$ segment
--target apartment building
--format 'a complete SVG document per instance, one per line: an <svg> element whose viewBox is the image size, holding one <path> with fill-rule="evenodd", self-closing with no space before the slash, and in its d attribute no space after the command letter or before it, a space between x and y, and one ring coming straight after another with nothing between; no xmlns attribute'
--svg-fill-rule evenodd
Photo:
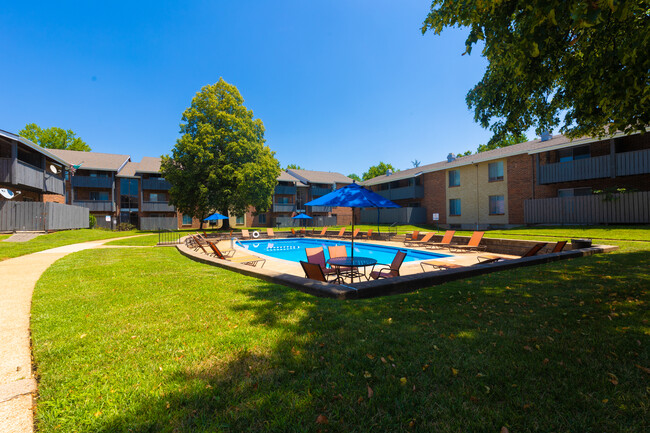
<svg viewBox="0 0 650 433"><path fill-rule="evenodd" d="M389 223L397 221L404 224L437 223L451 227L471 229L507 227L525 224L544 223L553 224L574 223L625 222L635 223L650 222L647 197L650 190L650 133L629 135L617 134L608 138L583 138L572 141L562 135L553 136L547 135L540 139L463 157L455 158L451 153L447 160L378 177L362 182L365 186L403 206L403 209L369 210L361 211L361 222L368 223ZM603 204L602 196L596 196L597 192L619 189L639 193L618 195L617 209L611 210L613 205ZM619 212L623 216L600 215Z"/></svg>

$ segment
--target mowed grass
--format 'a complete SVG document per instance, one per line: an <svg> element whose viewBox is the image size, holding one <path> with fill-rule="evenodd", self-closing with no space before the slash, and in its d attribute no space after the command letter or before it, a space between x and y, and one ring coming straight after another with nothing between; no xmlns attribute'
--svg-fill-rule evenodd
<svg viewBox="0 0 650 433"><path fill-rule="evenodd" d="M81 229L77 230L69 230L40 235L26 242L0 242L0 261L57 247L78 243L99 240L137 235L139 232L133 231L119 232L97 229Z"/></svg>
<svg viewBox="0 0 650 433"><path fill-rule="evenodd" d="M429 288L405 295L358 301L340 301L316 298L295 290L190 261L171 248L80 251L57 262L45 273L35 289L32 313L34 356L40 386L35 415L39 432L259 431L498 432L505 425L511 432L552 431L644 432L648 430L650 359L649 291L650 243L619 242L619 252L497 273Z"/></svg>

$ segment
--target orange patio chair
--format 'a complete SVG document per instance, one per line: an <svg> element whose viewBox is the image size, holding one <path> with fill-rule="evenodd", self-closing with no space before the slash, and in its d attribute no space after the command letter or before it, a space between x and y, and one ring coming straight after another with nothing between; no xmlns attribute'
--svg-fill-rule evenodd
<svg viewBox="0 0 650 433"><path fill-rule="evenodd" d="M234 263L238 263L248 265L255 267L260 262L262 268L267 260L257 256L251 255L228 257L225 256L214 243L209 241L208 243L213 251L215 256L223 260L229 261Z"/></svg>
<svg viewBox="0 0 650 433"><path fill-rule="evenodd" d="M266 229L267 233L267 237L270 238L275 238L276 236L274 232L273 228L268 228Z"/></svg>
<svg viewBox="0 0 650 433"><path fill-rule="evenodd" d="M558 241L551 252L552 253L557 253L561 252L567 243L566 239L565 241Z"/></svg>
<svg viewBox="0 0 650 433"><path fill-rule="evenodd" d="M486 247L485 245L479 245L485 232L479 231L475 231L472 235L467 245L456 245L450 244L448 249L452 252L458 252L481 251L485 251Z"/></svg>
<svg viewBox="0 0 650 433"><path fill-rule="evenodd" d="M510 258L492 254L484 255L477 257L478 262L481 264L491 263L503 260L510 260ZM537 243L525 253L521 257L521 258L534 256L542 249L548 244L546 243Z"/></svg>
<svg viewBox="0 0 650 433"><path fill-rule="evenodd" d="M250 237L249 230L245 229L242 229L241 232L241 238L244 239L250 239Z"/></svg>
<svg viewBox="0 0 650 433"><path fill-rule="evenodd" d="M399 276L399 270L407 254L405 251L398 251L395 256L390 266L374 270L370 273L370 277L374 279L385 278L390 278Z"/></svg>
<svg viewBox="0 0 650 433"><path fill-rule="evenodd" d="M305 273L306 278L317 281L327 282L326 276L324 274L321 267L317 264L301 261L299 261Z"/></svg>
<svg viewBox="0 0 650 433"><path fill-rule="evenodd" d="M417 240L413 241L407 240L404 241L405 246L422 246L428 244L431 240L435 233L431 232L430 233L426 233L421 240Z"/></svg>
<svg viewBox="0 0 650 433"><path fill-rule="evenodd" d="M429 243L426 247L428 249L437 249L448 248L451 243L452 240L455 233L455 230L446 230L445 234L440 242Z"/></svg>
<svg viewBox="0 0 650 433"><path fill-rule="evenodd" d="M304 248L307 256L307 262L311 264L316 264L320 266L324 275L333 275L337 273L336 269L327 268L324 251L322 247L318 247L314 248Z"/></svg>

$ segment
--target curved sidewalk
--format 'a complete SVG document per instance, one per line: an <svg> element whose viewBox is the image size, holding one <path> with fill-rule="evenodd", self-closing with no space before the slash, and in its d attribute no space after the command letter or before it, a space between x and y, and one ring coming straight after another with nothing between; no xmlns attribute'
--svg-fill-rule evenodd
<svg viewBox="0 0 650 433"><path fill-rule="evenodd" d="M0 262L0 432L4 433L33 432L33 396L36 389L36 382L32 373L31 343L30 334L30 315L32 296L35 285L43 272L57 260L71 253L101 246L105 243L117 239L113 238L58 247Z"/></svg>

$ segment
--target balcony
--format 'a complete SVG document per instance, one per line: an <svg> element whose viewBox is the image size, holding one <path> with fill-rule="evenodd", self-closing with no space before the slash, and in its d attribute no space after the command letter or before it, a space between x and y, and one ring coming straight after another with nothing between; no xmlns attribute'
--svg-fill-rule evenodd
<svg viewBox="0 0 650 433"><path fill-rule="evenodd" d="M634 151L616 154L616 176L637 175L650 173L650 149L643 149L645 150Z"/></svg>
<svg viewBox="0 0 650 433"><path fill-rule="evenodd" d="M147 212L175 212L175 208L167 202L158 202L146 201L142 203L142 211Z"/></svg>
<svg viewBox="0 0 650 433"><path fill-rule="evenodd" d="M274 194L279 195L295 195L296 193L296 188L295 186L291 186L277 185L275 188Z"/></svg>
<svg viewBox="0 0 650 433"><path fill-rule="evenodd" d="M163 178L151 178L147 179L142 179L142 190L168 190L171 188L171 184Z"/></svg>
<svg viewBox="0 0 650 433"><path fill-rule="evenodd" d="M542 165L539 166L539 184L548 184L552 183L572 181L611 177L611 157L608 155L595 157Z"/></svg>
<svg viewBox="0 0 650 433"><path fill-rule="evenodd" d="M65 193L65 184L63 179L52 174L47 172L46 171L44 175L45 179L45 190L48 192L64 195Z"/></svg>
<svg viewBox="0 0 650 433"><path fill-rule="evenodd" d="M113 188L113 177L96 177L88 176L76 175L71 177L71 182L73 187L103 188Z"/></svg>
<svg viewBox="0 0 650 433"><path fill-rule="evenodd" d="M333 191L332 190L331 188L313 187L312 186L311 191L312 197L319 197L327 194Z"/></svg>
<svg viewBox="0 0 650 433"><path fill-rule="evenodd" d="M314 212L331 212L332 208L333 207L327 206L311 206L311 211Z"/></svg>
<svg viewBox="0 0 650 433"><path fill-rule="evenodd" d="M86 207L92 212L115 212L115 205L112 201L94 200L74 200L72 204L78 206Z"/></svg>
<svg viewBox="0 0 650 433"><path fill-rule="evenodd" d="M296 208L294 204L273 204L273 212L291 212L295 211Z"/></svg>
<svg viewBox="0 0 650 433"><path fill-rule="evenodd" d="M424 198L424 190L423 186L418 185L409 186L378 191L375 192L383 197L390 200L411 199Z"/></svg>

